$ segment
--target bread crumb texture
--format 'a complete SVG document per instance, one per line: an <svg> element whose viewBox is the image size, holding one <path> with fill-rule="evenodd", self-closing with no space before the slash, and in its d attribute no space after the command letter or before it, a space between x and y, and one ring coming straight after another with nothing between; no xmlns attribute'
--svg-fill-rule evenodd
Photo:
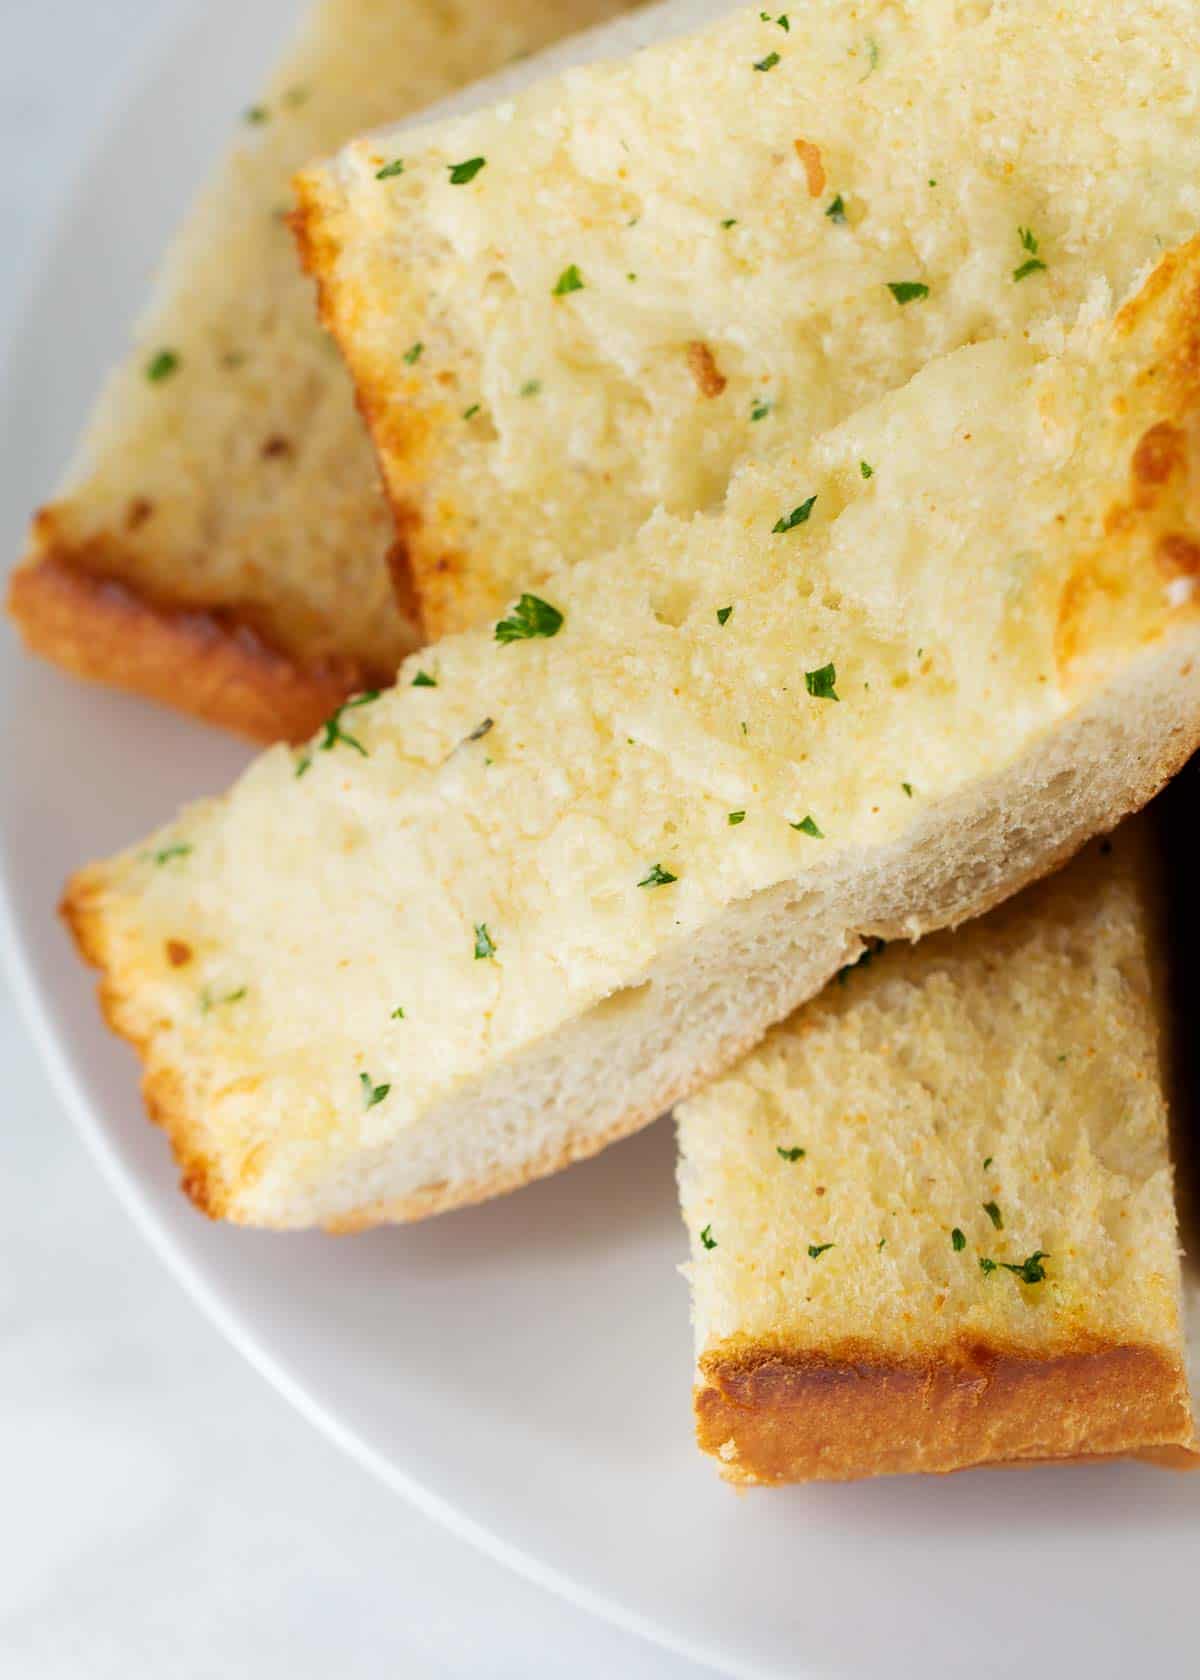
<svg viewBox="0 0 1200 1680"><path fill-rule="evenodd" d="M737 1480L774 1482L1114 1451L1191 1438L1180 1309L1180 1275L1159 1039L1162 1000L1151 969L1159 906L1148 837L1133 824L1054 878L965 929L883 952L845 973L723 1079L679 1109L681 1200L692 1243L699 1443Z"/></svg>
<svg viewBox="0 0 1200 1680"><path fill-rule="evenodd" d="M11 581L10 608L31 648L81 675L133 689L261 738L304 737L345 694L372 681L389 681L416 638L388 574L394 529L345 370L316 319L311 286L299 272L287 225L292 171L357 131L414 110L569 31L613 14L618 0L453 0L323 0L258 102L238 118L238 143L180 230L127 360L107 384L66 484L35 521L27 560Z"/></svg>
<svg viewBox="0 0 1200 1680"><path fill-rule="evenodd" d="M1116 308L1162 252L1200 226L1200 11L1188 0L981 3L977 0L815 0L786 14L743 8L696 35L655 46L620 64L575 69L479 113L357 141L299 181L306 247L373 429L426 626L439 633L478 620L558 565L608 548L659 508L682 515L720 503L737 462L829 428L952 348L998 335L1023 335L1052 349L1076 319L1094 320ZM379 167L402 152L404 173L380 182ZM466 181L454 164L483 160Z"/></svg>
<svg viewBox="0 0 1200 1680"><path fill-rule="evenodd" d="M87 955L101 966L109 1019L143 1050L150 1105L170 1128L197 1196L211 1212L267 1224L377 1217L452 1203L562 1161L646 1120L741 1053L860 947L859 932L915 934L983 910L1145 798L1183 760L1200 734L1200 614L1170 597L1159 551L1164 534L1194 539L1197 474L1187 427L1200 377L1200 243L1166 257L1146 291L1111 324L1084 324L1053 357L1017 334L954 352L812 443L744 464L721 511L682 518L660 511L624 549L562 571L496 621L409 658L394 690L344 706L304 751L269 750L224 799L198 805L142 845L73 879L66 906ZM1168 470L1144 473L1145 438L1154 427L1181 431ZM183 941L193 960L176 967L167 942Z"/></svg>

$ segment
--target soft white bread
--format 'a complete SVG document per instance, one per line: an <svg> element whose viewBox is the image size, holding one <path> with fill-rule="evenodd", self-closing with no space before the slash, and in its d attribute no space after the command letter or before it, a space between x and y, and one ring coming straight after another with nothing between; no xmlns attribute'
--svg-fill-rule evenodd
<svg viewBox="0 0 1200 1680"><path fill-rule="evenodd" d="M1136 822L1087 852L1063 873L964 929L872 956L791 1017L731 1073L679 1108L681 1202L691 1238L698 1440L732 1482L772 1484L1191 1445L1192 1436L1161 1040L1164 1008L1156 858Z"/></svg>
<svg viewBox="0 0 1200 1680"><path fill-rule="evenodd" d="M348 693L373 681L389 681L416 637L389 579L392 522L345 371L315 321L310 286L298 271L287 227L290 173L303 161L366 126L410 112L568 31L618 11L621 0L323 0L241 129L242 140L183 227L169 254L155 300L96 410L67 483L36 519L27 560L13 576L9 606L30 648L76 673L134 690L254 736L303 738Z"/></svg>
<svg viewBox="0 0 1200 1680"><path fill-rule="evenodd" d="M301 756L277 747L250 769L226 799L197 806L142 846L79 873L65 905L84 952L101 969L109 1020L142 1051L149 1106L170 1132L193 1196L214 1215L277 1227L408 1218L515 1186L629 1132L729 1064L856 953L864 936L914 936L983 911L1148 798L1200 739L1200 611L1191 599L1200 558L1194 435L1200 374L1200 241L1168 257L1114 323L1080 328L1055 358L1015 336L956 351L827 435L740 470L720 514L656 518L624 549L564 570L495 627L458 635L406 663L396 690L342 711Z"/></svg>
<svg viewBox="0 0 1200 1680"><path fill-rule="evenodd" d="M479 621L555 567L624 541L657 506L680 515L719 504L737 462L829 426L905 380L933 356L998 333L1028 333L1053 348L1062 325L1115 309L1161 252L1200 227L1200 10L1189 0L1006 0L1003 5L967 0L811 0L784 13L742 7L699 34L653 47L631 60L543 79L564 53L520 67L538 85L474 113L361 139L299 178L301 239L375 436L425 627L437 635ZM570 48L587 58L694 25L710 7L674 3Z"/></svg>

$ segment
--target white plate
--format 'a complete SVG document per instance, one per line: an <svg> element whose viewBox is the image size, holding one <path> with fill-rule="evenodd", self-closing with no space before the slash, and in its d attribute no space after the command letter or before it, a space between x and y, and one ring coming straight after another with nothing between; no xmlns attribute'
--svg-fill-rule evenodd
<svg viewBox="0 0 1200 1680"><path fill-rule="evenodd" d="M418 1226L351 1239L264 1236L207 1225L179 1195L164 1140L143 1119L132 1056L108 1036L52 908L64 878L77 863L131 840L185 799L223 785L244 756L225 739L134 701L84 688L19 657L11 637L3 645L5 748L0 774L0 844L19 994L66 1102L155 1247L246 1354L304 1412L399 1491L512 1566L616 1621L736 1674L778 1676L1101 1675L1193 1672L1190 1591L1200 1572L1200 1480L1120 1466L733 1495L694 1452L689 1432L690 1342L669 1128L662 1124L591 1163L499 1203ZM40 273L0 391L3 536L13 543L30 503L50 490L103 369L117 352L162 242L296 10L291 0L211 0L103 140L93 148Z"/></svg>

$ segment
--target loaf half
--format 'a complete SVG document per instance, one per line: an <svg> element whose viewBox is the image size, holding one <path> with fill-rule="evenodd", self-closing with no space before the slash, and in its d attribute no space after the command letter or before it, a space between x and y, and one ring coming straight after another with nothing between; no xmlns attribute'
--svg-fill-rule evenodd
<svg viewBox="0 0 1200 1680"><path fill-rule="evenodd" d="M377 443L413 588L431 635L479 622L559 564L609 550L659 507L680 515L719 505L736 463L829 427L908 378L934 356L993 335L1025 332L1051 349L1080 313L1094 319L1118 305L1162 251L1200 228L1200 11L1188 0L1080 0L1068 7L1030 0L978 5L975 0L811 0L784 13L752 6L621 62L548 75L545 63L521 67L532 87L471 113L363 138L299 177L301 242ZM693 26L706 7L675 1L636 20L639 40ZM626 23L608 38L616 55L632 38ZM605 47L602 35L573 50L588 57Z"/></svg>
<svg viewBox="0 0 1200 1680"><path fill-rule="evenodd" d="M30 648L77 674L131 689L260 739L303 738L349 691L391 677L416 636L389 576L392 523L346 373L315 320L310 286L298 272L288 228L289 175L302 161L369 125L410 112L566 32L619 10L619 0L321 0L295 46L241 126L241 141L180 231L125 365L112 378L94 414L68 481L35 520L28 555L12 579L8 606Z"/></svg>
<svg viewBox="0 0 1200 1680"><path fill-rule="evenodd" d="M794 1015L733 1071L679 1109L680 1191L689 1232L698 1366L695 1395L698 1440L732 1482L769 1484L1190 1445L1192 1435L1164 1085L1162 931L1154 856L1136 823L1089 850L1066 871L961 931L872 955Z"/></svg>
<svg viewBox="0 0 1200 1680"><path fill-rule="evenodd" d="M1200 529L1194 437L1200 367L1200 241L1168 256L1114 323L1080 327L1053 357L1018 334L954 352L833 431L739 470L721 513L652 519L631 545L561 572L494 623L409 658L395 690L342 708L302 753L274 748L221 800L196 806L144 844L73 879L65 907L85 955L101 967L107 1016L144 1056L148 1105L171 1133L192 1196L212 1214L263 1225L351 1224L412 1217L511 1188L629 1132L730 1064L874 938L912 937L984 911L1151 796L1200 739Z"/></svg>

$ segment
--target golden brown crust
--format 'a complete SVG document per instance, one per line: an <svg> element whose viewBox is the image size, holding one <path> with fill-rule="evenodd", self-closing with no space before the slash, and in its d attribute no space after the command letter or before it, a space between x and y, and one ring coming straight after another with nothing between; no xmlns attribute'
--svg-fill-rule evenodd
<svg viewBox="0 0 1200 1680"><path fill-rule="evenodd" d="M200 609L155 602L117 576L93 570L94 553L85 557L50 547L16 569L10 580L7 607L29 649L83 678L140 694L257 741L304 740L349 694L391 679L391 673L371 672L353 658L331 658L305 666L277 649L234 608Z"/></svg>
<svg viewBox="0 0 1200 1680"><path fill-rule="evenodd" d="M354 320L343 318L342 308L351 309L350 301L334 280L341 258L334 207L323 199L321 176L301 173L292 182L298 206L288 219L303 267L315 282L319 317L340 351L354 379L357 406L377 452L385 492L393 515L397 537L389 556L390 571L400 609L411 616L427 640L435 640L475 618L483 618L496 601L497 583L481 553L468 557L452 552L427 554L419 539L424 522L418 506L397 492L393 481L396 464L409 466L431 441L429 421L414 405L398 403L394 383L381 377L362 350Z"/></svg>
<svg viewBox="0 0 1200 1680"><path fill-rule="evenodd" d="M874 1348L847 1344L831 1352L730 1344L704 1354L694 1400L698 1444L721 1462L724 1477L735 1482L767 1485L810 1480L846 1480L882 1474L953 1471L975 1465L1123 1454L1149 1448L1187 1448L1193 1435L1186 1373L1180 1359L1156 1347L1081 1341L1054 1351L964 1341L933 1349L921 1360L891 1360Z"/></svg>

